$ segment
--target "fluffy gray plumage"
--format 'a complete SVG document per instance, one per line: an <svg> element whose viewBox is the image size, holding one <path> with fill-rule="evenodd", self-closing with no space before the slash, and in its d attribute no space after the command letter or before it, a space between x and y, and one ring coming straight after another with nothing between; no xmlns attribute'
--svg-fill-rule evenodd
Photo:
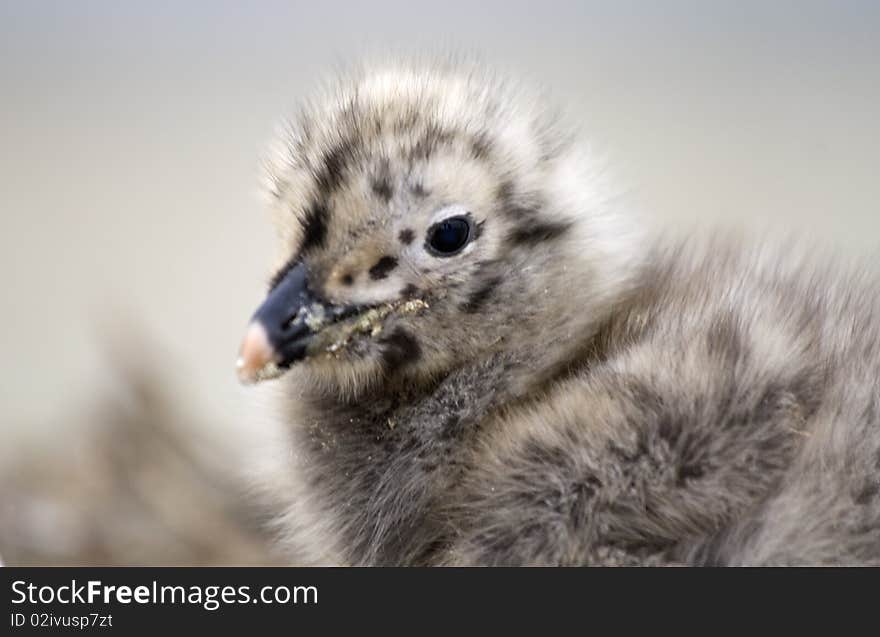
<svg viewBox="0 0 880 637"><path fill-rule="evenodd" d="M295 561L344 564L700 564L880 564L880 296L876 278L808 256L792 247L717 239L671 242L643 232L605 177L601 166L537 98L517 85L473 69L393 65L357 73L331 87L284 132L268 163L268 188L281 239L281 261L306 263L313 289L329 302L377 305L419 299L418 312L393 312L334 351L309 357L273 384L289 434L266 465L265 488L279 511L278 525ZM475 236L459 254L438 258L425 247L427 229L451 212L470 214Z"/></svg>

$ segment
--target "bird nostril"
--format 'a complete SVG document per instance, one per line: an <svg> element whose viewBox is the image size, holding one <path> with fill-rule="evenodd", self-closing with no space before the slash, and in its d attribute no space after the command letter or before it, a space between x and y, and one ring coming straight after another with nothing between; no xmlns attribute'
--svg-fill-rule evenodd
<svg viewBox="0 0 880 637"><path fill-rule="evenodd" d="M301 308L281 323L280 328L282 337L286 339L297 338L304 335L310 331L316 331L320 326L323 320L321 312L316 312L311 308Z"/></svg>
<svg viewBox="0 0 880 637"><path fill-rule="evenodd" d="M285 331L289 330L293 324L300 315L302 311L301 307L295 312L287 317L281 324L281 330Z"/></svg>

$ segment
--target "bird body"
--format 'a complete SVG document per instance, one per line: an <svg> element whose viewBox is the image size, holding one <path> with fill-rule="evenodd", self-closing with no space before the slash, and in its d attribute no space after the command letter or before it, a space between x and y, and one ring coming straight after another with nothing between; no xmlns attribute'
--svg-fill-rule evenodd
<svg viewBox="0 0 880 637"><path fill-rule="evenodd" d="M475 69L397 66L359 73L335 86L286 130L268 163L267 183L282 245L280 265L244 342L239 370L245 380L281 375L273 384L288 434L264 483L284 542L298 562L348 564L880 564L880 302L876 277L786 245L708 237L673 241L642 230L596 161L560 123L561 117L519 86Z"/></svg>

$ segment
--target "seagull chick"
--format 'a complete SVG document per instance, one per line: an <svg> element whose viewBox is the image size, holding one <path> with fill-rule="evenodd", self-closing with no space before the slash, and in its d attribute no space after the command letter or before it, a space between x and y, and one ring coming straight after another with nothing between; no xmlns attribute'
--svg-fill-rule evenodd
<svg viewBox="0 0 880 637"><path fill-rule="evenodd" d="M281 243L281 260L243 341L237 370L245 383L270 379L287 432L279 468L266 481L284 540L297 562L370 565L815 564L880 564L880 286L869 275L833 266L794 248L721 239L669 241L645 232L594 158L558 114L521 85L471 67L395 65L366 70L340 80L285 129L267 162L267 188Z"/></svg>

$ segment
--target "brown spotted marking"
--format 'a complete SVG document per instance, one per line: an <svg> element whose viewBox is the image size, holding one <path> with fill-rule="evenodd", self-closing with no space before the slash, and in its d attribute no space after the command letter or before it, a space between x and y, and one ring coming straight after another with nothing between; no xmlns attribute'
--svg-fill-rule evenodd
<svg viewBox="0 0 880 637"><path fill-rule="evenodd" d="M390 272L394 270L397 266L398 262L397 258L386 255L379 259L369 270L369 275L372 280L380 280L386 278Z"/></svg>
<svg viewBox="0 0 880 637"><path fill-rule="evenodd" d="M407 245L411 244L415 237L415 234L413 230L409 228L404 228L406 229L401 230L398 236L399 241L403 244Z"/></svg>

